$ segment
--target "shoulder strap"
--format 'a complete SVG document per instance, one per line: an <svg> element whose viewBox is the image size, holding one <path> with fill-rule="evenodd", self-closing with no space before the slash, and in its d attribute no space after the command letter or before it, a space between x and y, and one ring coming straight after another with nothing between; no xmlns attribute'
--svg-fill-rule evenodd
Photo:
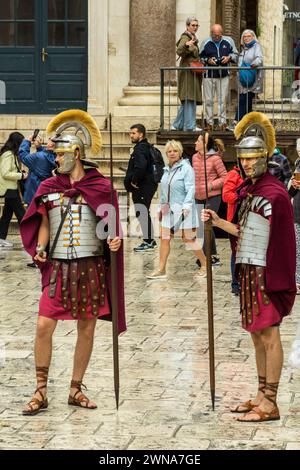
<svg viewBox="0 0 300 470"><path fill-rule="evenodd" d="M71 197L66 208L62 215L60 223L51 248L49 255L49 261L53 260L52 259L53 253L56 247L58 240L60 234L65 220L71 206L75 201L77 196Z"/></svg>
<svg viewBox="0 0 300 470"><path fill-rule="evenodd" d="M179 168L180 167L177 167L174 172L170 179L169 180L168 184L168 188L167 203L170 203L170 195L171 187L171 183L176 173Z"/></svg>

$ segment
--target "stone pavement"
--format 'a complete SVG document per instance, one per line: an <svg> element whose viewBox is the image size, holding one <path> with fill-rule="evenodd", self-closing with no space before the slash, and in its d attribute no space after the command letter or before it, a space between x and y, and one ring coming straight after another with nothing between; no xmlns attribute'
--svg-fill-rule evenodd
<svg viewBox="0 0 300 470"><path fill-rule="evenodd" d="M214 302L216 369L216 410L211 411L209 381L206 296L206 281L194 282L193 278L196 268L191 253L184 250L179 241L175 241L170 256L168 281L147 281L144 274L157 266L158 252L138 254L131 252L136 240L126 242L126 294L128 331L120 339L121 386L119 412L115 408L112 368L111 327L106 321L98 323L93 354L84 382L88 385L90 398L97 402L99 408L94 411L75 408L67 405L68 390L72 367L72 354L76 337L76 322L60 322L55 333L53 361L50 371L49 396L50 402L48 410L34 417L23 417L20 410L30 398L35 386L34 374L33 343L40 288L38 271L26 267L27 255L23 252L19 238L15 236L16 245L13 251L0 250L0 313L1 323L0 346L0 449L175 449L300 449L300 372L292 372L287 363L287 358L300 316L300 300L298 296L293 315L284 321L281 329L286 356L279 396L279 405L282 417L280 421L258 424L236 423L228 408L231 403L249 398L256 388L254 357L250 337L240 327L237 298L230 293L229 252L227 240L218 241L219 251L224 264L214 270Z"/></svg>

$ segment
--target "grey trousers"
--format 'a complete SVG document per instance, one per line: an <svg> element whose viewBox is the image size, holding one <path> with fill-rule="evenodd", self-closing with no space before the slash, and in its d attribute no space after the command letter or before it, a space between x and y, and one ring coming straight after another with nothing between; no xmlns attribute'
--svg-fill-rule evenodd
<svg viewBox="0 0 300 470"><path fill-rule="evenodd" d="M229 87L229 76L221 78L204 78L203 81L204 112L204 116L206 120L207 124L213 125L214 109L214 99L216 94L217 99L218 111L218 116L219 124L226 124L226 104L228 95Z"/></svg>

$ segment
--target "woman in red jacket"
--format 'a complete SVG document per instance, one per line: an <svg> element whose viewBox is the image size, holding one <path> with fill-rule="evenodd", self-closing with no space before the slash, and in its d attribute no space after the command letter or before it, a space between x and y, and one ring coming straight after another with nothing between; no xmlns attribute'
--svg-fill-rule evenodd
<svg viewBox="0 0 300 470"><path fill-rule="evenodd" d="M192 156L192 162L195 173L195 195L196 203L209 206L209 208L217 212L220 206L222 190L223 184L227 173L221 156L224 151L224 145L221 139L215 139L208 133L200 134L195 144L196 153ZM217 254L214 231L212 231L212 243L211 247L212 259L212 265L219 265L220 261ZM204 152L205 154L207 172L208 198L206 201L205 167L204 166ZM203 250L205 253L205 245L203 245ZM204 150L204 140L205 142L205 153Z"/></svg>
<svg viewBox="0 0 300 470"><path fill-rule="evenodd" d="M243 181L241 176L239 167L235 166L232 170L227 173L224 183L223 187L222 196L223 201L227 203L227 221L232 222L234 214L235 203L237 199L237 195L236 191L237 189ZM232 237L229 235L231 247L231 269L232 281L231 283L232 293L239 296L239 285L235 275L235 263L236 241L236 237Z"/></svg>

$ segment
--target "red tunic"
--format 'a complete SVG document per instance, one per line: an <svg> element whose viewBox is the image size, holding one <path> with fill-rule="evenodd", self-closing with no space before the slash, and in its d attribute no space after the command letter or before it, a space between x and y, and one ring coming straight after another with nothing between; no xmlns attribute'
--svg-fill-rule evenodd
<svg viewBox="0 0 300 470"><path fill-rule="evenodd" d="M66 310L63 306L63 301L61 293L62 289L62 272L60 268L57 275L55 294L55 297L49 297L49 285L44 288L39 304L39 315L54 319L55 320L74 320L71 311L71 305L70 294L68 297L68 306ZM80 287L80 275L79 271L77 276L78 308L79 313L78 318L83 319L91 319L96 317L92 312L92 303L90 286L88 283L87 304L86 310L84 315L80 315L81 308ZM110 314L107 291L106 287L105 287L104 294L103 305L99 305L98 310L98 318ZM55 207L53 202L48 201L47 203L41 203L37 212L48 217L48 212ZM101 271L105 273L103 259L99 257L94 257L93 260L96 268L97 264L101 263ZM99 279L97 281L97 290L100 291ZM51 275L53 271L53 265L52 263ZM107 285L107 281L104 281L105 286Z"/></svg>
<svg viewBox="0 0 300 470"><path fill-rule="evenodd" d="M48 179L41 183L21 223L20 230L24 247L29 254L33 257L35 256L39 230L41 222L41 215L38 211L40 204L41 197L49 194L58 193L63 193L65 197L81 196L92 210L105 221L107 218L101 209L112 203L115 211L116 219L116 236L122 236L117 197L116 191L111 189L111 182L94 169L85 170L85 176L80 180L72 184L68 175L58 175ZM117 292L118 326L119 334L127 330L126 329L124 287L124 278L123 245L115 255L117 267L116 274L117 280ZM112 299L112 284L111 259L110 251L104 242L105 278L109 305L111 305ZM37 263L41 271L42 279L42 290L46 289L51 282L51 274L53 267L51 262L48 260L44 263ZM112 317L111 312L105 316L102 310L99 319L112 321Z"/></svg>
<svg viewBox="0 0 300 470"><path fill-rule="evenodd" d="M259 313L255 313L253 304L251 309L252 313L253 321L242 326L249 332L258 331L263 329L280 323L285 315L290 314L294 303L296 293L295 278L295 233L293 223L293 216L292 207L286 190L282 184L274 177L267 172L253 184L248 178L238 189L239 203L249 194L262 197L266 199L271 203L272 209L272 216L268 218L270 223L270 230L269 241L266 256L266 266L263 270L262 276L263 276L265 289L261 292L258 287L256 278L256 295ZM264 293L269 300L268 306L261 300ZM240 267L249 265L242 265L236 264L236 272L238 276Z"/></svg>

